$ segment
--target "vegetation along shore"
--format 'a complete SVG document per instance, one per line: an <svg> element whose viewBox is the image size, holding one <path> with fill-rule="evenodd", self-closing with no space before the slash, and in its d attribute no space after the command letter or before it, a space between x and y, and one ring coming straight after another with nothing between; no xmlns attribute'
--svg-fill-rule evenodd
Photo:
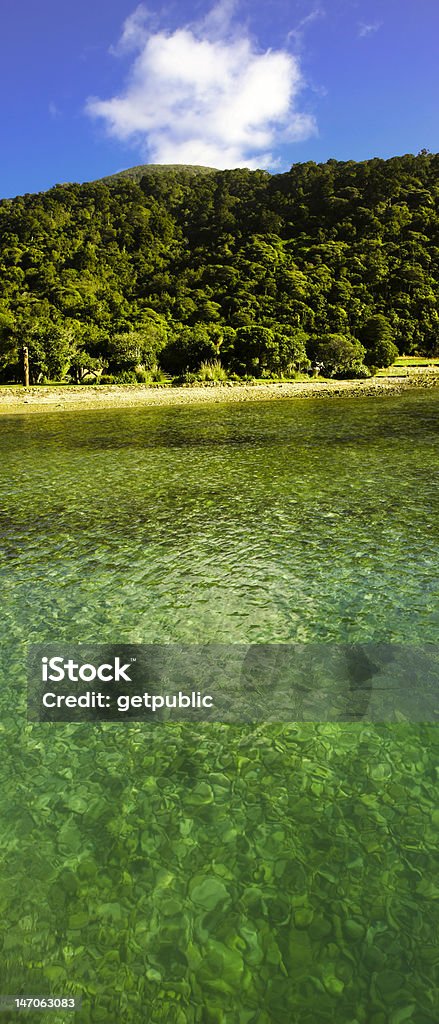
<svg viewBox="0 0 439 1024"><path fill-rule="evenodd" d="M0 387L0 416L27 413L71 411L121 407L198 404L265 400L321 398L363 396L390 396L414 388L439 387L439 368L432 368L404 376L377 376L364 380L332 380L282 381L218 384L211 386L187 386L109 385L30 387Z"/></svg>

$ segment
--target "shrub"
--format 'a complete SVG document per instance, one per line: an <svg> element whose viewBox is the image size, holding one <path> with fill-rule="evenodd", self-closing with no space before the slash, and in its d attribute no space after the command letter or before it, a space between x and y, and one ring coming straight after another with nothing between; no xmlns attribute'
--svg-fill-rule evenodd
<svg viewBox="0 0 439 1024"><path fill-rule="evenodd" d="M227 373L222 366L220 361L217 359L210 362L202 362L197 375L198 380L216 382L227 380Z"/></svg>
<svg viewBox="0 0 439 1024"><path fill-rule="evenodd" d="M138 383L147 383L150 381L151 377L145 369L138 367L135 371L135 378Z"/></svg>
<svg viewBox="0 0 439 1024"><path fill-rule="evenodd" d="M126 371L116 375L110 374L102 374L99 379L99 383L104 384L133 384L137 383L136 373L133 371Z"/></svg>
<svg viewBox="0 0 439 1024"><path fill-rule="evenodd" d="M166 381L166 375L160 367L156 364L150 371L150 379L156 383L160 383Z"/></svg>
<svg viewBox="0 0 439 1024"><path fill-rule="evenodd" d="M353 363L350 368L350 369L337 372L334 376L338 379L364 379L369 378L372 374L370 368L360 361L357 363Z"/></svg>
<svg viewBox="0 0 439 1024"><path fill-rule="evenodd" d="M198 382L198 378L196 374L189 371L185 371L179 376L175 378L172 382L172 386L187 386Z"/></svg>
<svg viewBox="0 0 439 1024"><path fill-rule="evenodd" d="M120 384L133 384L137 383L136 371L132 370L126 370L116 375L115 381Z"/></svg>

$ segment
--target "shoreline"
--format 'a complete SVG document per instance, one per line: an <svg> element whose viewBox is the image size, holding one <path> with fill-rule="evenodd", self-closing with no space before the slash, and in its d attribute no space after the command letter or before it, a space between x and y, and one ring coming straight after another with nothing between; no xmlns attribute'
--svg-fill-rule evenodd
<svg viewBox="0 0 439 1024"><path fill-rule="evenodd" d="M146 408L160 406L238 402L299 398L354 397L372 397L399 394L412 389L439 387L439 373L437 369L426 369L405 376L374 377L363 380L315 380L293 382L241 383L180 387L141 384L125 385L99 385L33 386L28 389L18 385L0 386L0 416L35 413L123 408Z"/></svg>

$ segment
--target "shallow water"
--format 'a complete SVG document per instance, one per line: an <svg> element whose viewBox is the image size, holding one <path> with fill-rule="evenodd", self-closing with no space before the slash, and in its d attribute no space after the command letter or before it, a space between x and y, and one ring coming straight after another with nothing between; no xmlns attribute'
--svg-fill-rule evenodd
<svg viewBox="0 0 439 1024"><path fill-rule="evenodd" d="M257 1024L336 1022L340 1024L432 1024L437 1019L433 987L437 945L435 864L439 815L435 790L438 743L435 726L306 724L242 726L172 724L151 730L145 725L25 725L25 653L27 642L188 643L439 643L437 455L439 392L431 391L384 398L278 402L54 414L4 419L1 426L2 649L3 671L2 813L6 860L0 885L5 993L83 994L79 1021Z"/></svg>

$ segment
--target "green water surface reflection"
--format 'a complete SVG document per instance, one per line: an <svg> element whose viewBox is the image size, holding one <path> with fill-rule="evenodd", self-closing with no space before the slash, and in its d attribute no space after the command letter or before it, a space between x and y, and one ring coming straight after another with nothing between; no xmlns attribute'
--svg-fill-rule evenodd
<svg viewBox="0 0 439 1024"><path fill-rule="evenodd" d="M4 858L0 887L3 993L76 994L84 998L78 1021L226 1024L434 1024L437 957L437 729L433 726L344 724L228 725L25 725L25 650L30 641L253 643L323 642L439 643L437 454L439 393L430 391L391 398L299 401L68 413L1 420L2 660L2 839ZM61 1024L67 1016L54 1012L34 1019Z"/></svg>

